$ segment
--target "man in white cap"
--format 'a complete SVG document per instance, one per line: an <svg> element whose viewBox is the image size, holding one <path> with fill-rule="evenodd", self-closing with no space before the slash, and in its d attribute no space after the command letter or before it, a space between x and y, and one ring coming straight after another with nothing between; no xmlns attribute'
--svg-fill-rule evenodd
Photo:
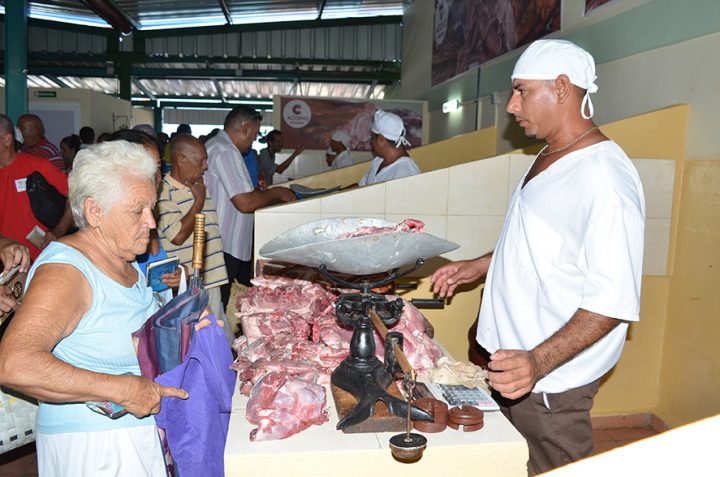
<svg viewBox="0 0 720 477"><path fill-rule="evenodd" d="M542 40L534 42L517 61L512 77L513 92L507 108L528 136L546 140L546 144L514 191L500 237L494 251L476 259L444 265L433 274L434 291L442 296L451 296L458 285L486 278L477 331L477 342L490 353L488 378L499 398L504 413L529 442L529 475L535 475L592 454L592 431L589 413L601 379L619 360L629 323L638 321L642 265L645 204L637 171L619 146L603 135L591 120L593 109L589 94L597 91L594 60L588 52L565 40Z"/></svg>
<svg viewBox="0 0 720 477"><path fill-rule="evenodd" d="M325 155L327 165L332 168L332 164L336 157L337 153L330 147L329 146L326 150Z"/></svg>
<svg viewBox="0 0 720 477"><path fill-rule="evenodd" d="M394 179L415 175L420 173L418 166L409 156L405 147L410 145L405 136L405 128L402 120L398 115L378 109L375 113L371 131L371 146L376 156L372 161L368 170L360 181L358 185L363 186L382 182Z"/></svg>
<svg viewBox="0 0 720 477"><path fill-rule="evenodd" d="M331 169L336 169L349 166L353 164L352 156L349 149L350 145L350 135L345 131L340 129L332 132L330 146L326 158Z"/></svg>

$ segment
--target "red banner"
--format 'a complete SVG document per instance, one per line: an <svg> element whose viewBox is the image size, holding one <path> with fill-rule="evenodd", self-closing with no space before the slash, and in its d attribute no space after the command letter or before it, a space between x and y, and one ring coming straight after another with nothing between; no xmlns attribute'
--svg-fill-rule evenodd
<svg viewBox="0 0 720 477"><path fill-rule="evenodd" d="M431 83L435 85L480 65L488 61L542 37L560 28L560 0L435 0Z"/></svg>
<svg viewBox="0 0 720 477"><path fill-rule="evenodd" d="M281 127L285 147L323 150L330 146L330 137L335 130L341 129L346 131L351 138L350 151L370 151L370 131L375 111L381 109L394 113L402 118L406 129L406 138L413 148L422 145L422 103L418 102L412 103L339 100L322 98L290 97L282 97L280 101Z"/></svg>

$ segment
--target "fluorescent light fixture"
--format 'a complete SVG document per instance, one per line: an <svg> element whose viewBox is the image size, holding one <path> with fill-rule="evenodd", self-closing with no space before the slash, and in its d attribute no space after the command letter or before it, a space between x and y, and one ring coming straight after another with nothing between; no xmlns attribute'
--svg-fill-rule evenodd
<svg viewBox="0 0 720 477"><path fill-rule="evenodd" d="M460 102L458 99L454 99L443 103L442 107L442 111L443 113L447 113L458 110L460 107Z"/></svg>
<svg viewBox="0 0 720 477"><path fill-rule="evenodd" d="M254 100L244 100L240 101L228 100L230 101L226 101L226 103L231 104L235 104L239 105L242 104L247 105L268 106L272 106L272 101Z"/></svg>
<svg viewBox="0 0 720 477"><path fill-rule="evenodd" d="M68 23L97 27L108 28L112 28L109 24L100 18L95 17L88 15L80 15L72 13L65 13L61 11L50 10L37 7L29 4L28 15L31 18ZM0 14L4 15L6 10L4 6L0 6Z"/></svg>

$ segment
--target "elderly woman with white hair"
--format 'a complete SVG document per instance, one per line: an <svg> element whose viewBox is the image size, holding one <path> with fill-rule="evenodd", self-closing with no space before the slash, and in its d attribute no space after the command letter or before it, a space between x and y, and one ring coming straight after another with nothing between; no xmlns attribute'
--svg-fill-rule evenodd
<svg viewBox="0 0 720 477"><path fill-rule="evenodd" d="M406 131L402 120L398 115L378 109L375 114L371 129L371 144L373 152L376 156L372 161L367 171L357 185L361 186L370 185L394 179L420 174L420 169L408 153L405 147L411 145L405 136Z"/></svg>
<svg viewBox="0 0 720 477"><path fill-rule="evenodd" d="M0 345L0 383L39 399L37 422L37 456L40 475L166 475L161 447L152 413L158 413L162 396L187 398L187 393L180 389L161 386L141 376L131 336L157 308L151 289L147 288L134 260L135 256L146 251L150 232L155 226L153 211L156 199L155 176L157 165L142 146L121 141L97 144L78 152L69 180L69 199L79 232L52 243L43 251L29 272L27 292ZM127 414L114 419L92 410L86 402L108 402L123 406Z"/></svg>

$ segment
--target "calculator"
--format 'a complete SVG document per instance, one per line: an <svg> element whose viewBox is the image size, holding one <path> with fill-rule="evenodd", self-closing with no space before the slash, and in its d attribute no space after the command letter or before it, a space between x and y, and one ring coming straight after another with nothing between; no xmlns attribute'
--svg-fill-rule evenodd
<svg viewBox="0 0 720 477"><path fill-rule="evenodd" d="M455 406L470 405L486 411L499 410L499 406L495 402L486 392L477 387L469 387L457 384L449 384L429 383L428 387L437 399L445 402L451 407Z"/></svg>

